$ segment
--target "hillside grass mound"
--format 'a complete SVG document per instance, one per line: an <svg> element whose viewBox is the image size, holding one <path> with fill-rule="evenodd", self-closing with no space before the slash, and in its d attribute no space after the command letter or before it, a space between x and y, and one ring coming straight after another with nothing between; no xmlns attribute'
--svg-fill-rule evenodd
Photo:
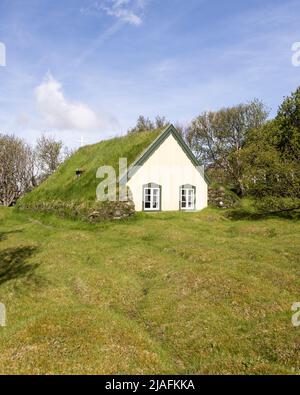
<svg viewBox="0 0 300 395"><path fill-rule="evenodd" d="M48 215L17 211L0 207L0 301L7 306L7 326L0 329L0 374L165 374L300 374L299 329L293 326L291 306L300 300L300 221L278 218L256 220L231 220L225 217L226 210L208 209L198 213L139 213L133 218L116 222L105 222L93 225Z"/></svg>

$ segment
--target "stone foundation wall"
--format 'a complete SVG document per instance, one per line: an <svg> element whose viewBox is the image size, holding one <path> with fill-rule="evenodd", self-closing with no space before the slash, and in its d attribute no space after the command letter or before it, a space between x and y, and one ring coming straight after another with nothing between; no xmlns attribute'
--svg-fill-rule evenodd
<svg viewBox="0 0 300 395"><path fill-rule="evenodd" d="M133 201L128 201L126 202L108 202L98 209L93 210L89 215L89 220L93 222L98 222L99 220L106 219L118 220L127 218L135 214L135 207Z"/></svg>
<svg viewBox="0 0 300 395"><path fill-rule="evenodd" d="M239 199L232 193L227 191L224 187L220 186L220 187L211 188L211 186L208 190L208 203L210 206L222 208L224 209L231 208L237 204Z"/></svg>
<svg viewBox="0 0 300 395"><path fill-rule="evenodd" d="M100 222L104 220L118 220L127 218L133 216L135 213L135 207L133 201L131 200L125 202L90 202L84 203L59 201L43 202L36 202L24 205L25 204L20 203L17 208L22 211L42 212L56 215L62 217L83 220L93 222Z"/></svg>

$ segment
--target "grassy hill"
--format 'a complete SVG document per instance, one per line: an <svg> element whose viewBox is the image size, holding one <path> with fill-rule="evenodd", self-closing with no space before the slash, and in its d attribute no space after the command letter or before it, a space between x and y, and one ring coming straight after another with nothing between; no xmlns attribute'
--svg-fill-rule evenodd
<svg viewBox="0 0 300 395"><path fill-rule="evenodd" d="M228 220L222 211L207 209L199 213L172 213L140 214L127 221L92 224L0 208L0 300L7 307L7 326L0 329L0 373L145 373L242 373L247 374L300 373L299 330L291 325L291 305L300 300L300 223L292 220L272 218L257 221L249 220Z"/></svg>
<svg viewBox="0 0 300 395"><path fill-rule="evenodd" d="M119 158L127 158L129 166L154 140L161 133L162 129L158 129L153 131L143 132L103 141L97 144L86 146L81 148L68 160L48 179L37 188L22 198L19 205L26 206L30 206L36 203L57 201L74 202L94 202L96 198L96 188L100 181L96 179L96 174L97 170L100 166L107 165L113 166L118 174ZM76 178L75 171L80 168L84 171L80 178Z"/></svg>

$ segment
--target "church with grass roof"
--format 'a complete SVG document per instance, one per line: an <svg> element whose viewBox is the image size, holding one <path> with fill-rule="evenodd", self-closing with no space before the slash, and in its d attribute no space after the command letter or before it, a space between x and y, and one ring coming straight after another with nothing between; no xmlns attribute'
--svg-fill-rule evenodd
<svg viewBox="0 0 300 395"><path fill-rule="evenodd" d="M99 183L98 170L102 167L110 167L115 171L116 178L120 178L119 169L120 158L126 159L127 164L126 179L124 183L135 206L135 211L153 212L168 211L198 211L208 206L208 179L205 174L204 169L185 142L181 135L172 124L164 128L148 131L129 134L82 147L60 166L58 170L45 181L20 199L18 206L25 209L42 210L57 212L64 210L74 215L84 208L93 208L98 199L97 190Z"/></svg>
<svg viewBox="0 0 300 395"><path fill-rule="evenodd" d="M205 174L204 169L185 142L180 134L172 124L163 129L154 140L138 157L132 164L128 171L128 180L127 185L131 193L132 200L134 201L136 211L154 212L165 211L198 211L207 207L208 197L208 179Z"/></svg>

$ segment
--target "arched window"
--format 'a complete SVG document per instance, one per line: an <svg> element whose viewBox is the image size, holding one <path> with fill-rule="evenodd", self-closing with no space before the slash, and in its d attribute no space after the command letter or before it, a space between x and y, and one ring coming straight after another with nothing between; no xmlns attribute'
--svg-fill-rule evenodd
<svg viewBox="0 0 300 395"><path fill-rule="evenodd" d="M143 186L143 210L146 211L160 211L161 209L161 186L157 184L153 183L150 183Z"/></svg>
<svg viewBox="0 0 300 395"><path fill-rule="evenodd" d="M192 185L186 184L187 185L182 185L180 188L180 200L179 202L180 206L180 210L195 210L196 206L196 187Z"/></svg>

